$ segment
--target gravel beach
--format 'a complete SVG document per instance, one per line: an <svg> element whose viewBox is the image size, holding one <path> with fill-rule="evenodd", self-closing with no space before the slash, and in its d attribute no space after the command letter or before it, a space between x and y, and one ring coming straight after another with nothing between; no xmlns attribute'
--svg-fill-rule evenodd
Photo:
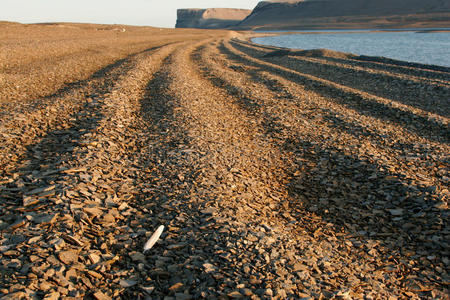
<svg viewBox="0 0 450 300"><path fill-rule="evenodd" d="M250 43L247 34L223 31L161 29L113 25L63 24L29 25L0 22L0 299L435 299L448 299L450 276L449 186L450 182L450 69L351 55L329 51L292 51ZM161 225L165 227L156 244L144 253L144 245Z"/></svg>

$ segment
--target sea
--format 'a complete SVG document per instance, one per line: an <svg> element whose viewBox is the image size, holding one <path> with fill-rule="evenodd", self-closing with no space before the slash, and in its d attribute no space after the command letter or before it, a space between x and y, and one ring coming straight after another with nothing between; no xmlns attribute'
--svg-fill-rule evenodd
<svg viewBox="0 0 450 300"><path fill-rule="evenodd" d="M383 32L378 32L370 29L366 30L345 31L341 30L331 30L297 31L300 33L282 34L274 36L252 38L253 43L296 49L310 50L312 49L326 49L368 56L378 56L410 62L450 67L450 32L438 32L440 29L420 29L408 31L390 30L383 30Z"/></svg>

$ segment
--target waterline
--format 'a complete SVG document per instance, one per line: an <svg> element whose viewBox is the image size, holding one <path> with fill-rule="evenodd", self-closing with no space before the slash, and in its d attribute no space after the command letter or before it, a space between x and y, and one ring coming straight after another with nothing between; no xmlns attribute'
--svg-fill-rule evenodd
<svg viewBox="0 0 450 300"><path fill-rule="evenodd" d="M385 57L404 61L450 67L450 32L439 32L419 33L410 31L404 32L391 31L389 32L357 32L347 33L295 34L253 38L252 41L259 44L298 49L308 50L321 48L361 55Z"/></svg>

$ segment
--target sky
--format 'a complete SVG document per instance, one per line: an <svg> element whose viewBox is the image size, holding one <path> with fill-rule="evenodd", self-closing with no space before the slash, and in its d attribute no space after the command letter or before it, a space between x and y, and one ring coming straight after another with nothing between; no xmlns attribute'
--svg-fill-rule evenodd
<svg viewBox="0 0 450 300"><path fill-rule="evenodd" d="M260 0L183 0L68 0L0 0L0 20L5 21L12 21L24 23L53 22L72 22L114 24L144 25L173 28L176 21L176 10L179 8L207 8L218 7L241 8L253 9Z"/></svg>

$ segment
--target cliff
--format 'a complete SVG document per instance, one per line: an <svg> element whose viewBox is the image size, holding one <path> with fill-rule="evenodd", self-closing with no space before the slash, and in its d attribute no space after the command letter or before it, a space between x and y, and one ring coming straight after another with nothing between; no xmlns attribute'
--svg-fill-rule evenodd
<svg viewBox="0 0 450 300"><path fill-rule="evenodd" d="M395 27L450 27L450 0L379 0L375 1L371 0L304 0L302 1L263 1L258 4L249 16L238 25L240 29L298 29L351 28L372 28Z"/></svg>
<svg viewBox="0 0 450 300"><path fill-rule="evenodd" d="M211 8L207 9L177 9L177 19L176 28L194 28L213 29L217 29L226 28L235 25L241 21L249 15L253 11L244 9L216 8Z"/></svg>

